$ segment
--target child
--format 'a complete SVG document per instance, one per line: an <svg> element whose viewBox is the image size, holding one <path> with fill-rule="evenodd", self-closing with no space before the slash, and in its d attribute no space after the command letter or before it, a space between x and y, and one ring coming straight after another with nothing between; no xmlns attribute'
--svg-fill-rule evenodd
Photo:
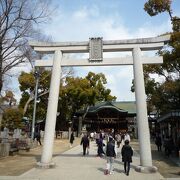
<svg viewBox="0 0 180 180"><path fill-rule="evenodd" d="M124 170L127 176L129 175L130 168L130 164L132 161L133 151L130 145L129 144L129 140L125 140L125 145L123 145L121 152L122 156L122 160L124 163Z"/></svg>

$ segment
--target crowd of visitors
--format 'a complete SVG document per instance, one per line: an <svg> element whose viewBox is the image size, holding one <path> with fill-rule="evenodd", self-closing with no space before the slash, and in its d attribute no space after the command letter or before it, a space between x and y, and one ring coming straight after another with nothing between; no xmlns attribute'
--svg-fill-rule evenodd
<svg viewBox="0 0 180 180"><path fill-rule="evenodd" d="M113 168L114 160L115 158L119 156L117 152L121 152L122 161L124 164L124 171L127 176L129 175L130 169L130 163L132 162L133 150L130 145L131 140L130 136L127 131L122 133L123 132L119 133L121 132L115 134L114 132L106 133L102 131L100 132L92 132L89 134L85 134L82 138L81 143L83 146L83 155L85 156L89 150L90 141L95 141L97 145L97 156L100 157L106 157L107 161L106 165L105 174L112 174L113 172L114 166ZM154 141L157 147L157 151L161 152L163 147L164 151L164 154L168 157L172 155L172 152L177 150L178 154L180 150L178 145L175 145L171 136L162 137L158 132L155 136Z"/></svg>
<svg viewBox="0 0 180 180"><path fill-rule="evenodd" d="M101 158L102 157L106 157L107 162L106 163L105 175L112 174L113 174L114 166L114 160L117 156L117 149L119 148L119 150L121 153L122 158L122 162L124 162L124 171L127 176L129 175L130 169L130 163L132 162L133 150L129 144L131 139L130 138L130 134L129 136L128 132L122 133L117 133L115 134L114 132L110 133L104 133L103 131L101 132L91 132L90 134L86 133L85 132L82 136L81 143L80 143L83 147L83 156L87 155L89 151L90 143L91 141L95 141L97 145L97 156Z"/></svg>

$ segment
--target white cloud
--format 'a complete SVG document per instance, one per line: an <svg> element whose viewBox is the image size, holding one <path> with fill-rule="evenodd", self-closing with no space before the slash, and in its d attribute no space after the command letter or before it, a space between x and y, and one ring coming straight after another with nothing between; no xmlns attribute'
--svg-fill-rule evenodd
<svg viewBox="0 0 180 180"><path fill-rule="evenodd" d="M134 100L135 98L133 93L131 93L130 88L131 90L133 75L132 66L119 66L121 67L116 67L111 70L111 72L106 73L106 77L108 81L108 87L112 90L112 94L118 97L117 98L117 99L122 101L123 100Z"/></svg>
<svg viewBox="0 0 180 180"><path fill-rule="evenodd" d="M84 8L75 12L74 13L72 16L76 19L77 17L78 20L82 19L86 19L84 18L88 17L87 11L88 12L86 8Z"/></svg>
<svg viewBox="0 0 180 180"><path fill-rule="evenodd" d="M86 6L85 6L80 9L79 9L76 11L72 13L72 18L73 18L78 21L84 20L89 18L92 17L98 17L99 15L99 10L97 6L93 5L92 6L91 8L90 8Z"/></svg>
<svg viewBox="0 0 180 180"><path fill-rule="evenodd" d="M162 22L159 26L155 26L151 24L147 23L144 24L140 27L138 29L134 34L137 38L146 37L154 37L167 32L170 32L172 28L171 25L170 21L169 20L165 22Z"/></svg>
<svg viewBox="0 0 180 180"><path fill-rule="evenodd" d="M158 26L155 27L154 25L147 22L137 29L129 29L125 24L122 17L121 17L116 14L108 17L100 14L99 10L95 5L90 8L85 6L71 13L63 14L59 11L59 18L57 13L56 17L55 17L50 25L43 30L47 33L52 36L54 41L87 41L89 37L102 37L106 40L107 39L117 40L118 39L125 39L145 37L149 37L156 36L171 30L171 25L170 21L163 22Z"/></svg>

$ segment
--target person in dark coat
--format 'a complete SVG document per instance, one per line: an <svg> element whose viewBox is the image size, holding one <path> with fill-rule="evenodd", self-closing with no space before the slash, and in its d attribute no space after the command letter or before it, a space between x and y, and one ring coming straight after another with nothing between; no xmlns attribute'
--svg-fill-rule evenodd
<svg viewBox="0 0 180 180"><path fill-rule="evenodd" d="M74 133L72 131L70 138L70 147L72 147L74 139Z"/></svg>
<svg viewBox="0 0 180 180"><path fill-rule="evenodd" d="M102 157L102 154L105 154L103 150L103 146L105 146L103 142L103 139L101 137L98 141L98 145L97 154L99 157Z"/></svg>
<svg viewBox="0 0 180 180"><path fill-rule="evenodd" d="M166 155L168 157L171 155L172 151L174 148L174 144L172 138L173 137L167 136L166 137L164 140L165 156Z"/></svg>
<svg viewBox="0 0 180 180"><path fill-rule="evenodd" d="M107 162L107 166L105 175L106 174L112 174L113 170L113 168L114 158L116 157L115 148L115 144L112 137L109 137L109 142L107 144L106 150Z"/></svg>
<svg viewBox="0 0 180 180"><path fill-rule="evenodd" d="M83 145L83 154L85 157L86 153L86 149L89 148L89 139L87 135L85 133L81 140L81 143L79 144Z"/></svg>
<svg viewBox="0 0 180 180"><path fill-rule="evenodd" d="M130 164L132 161L133 151L130 145L129 146L129 141L127 140L125 140L125 145L123 145L121 152L122 156L122 160L124 163L124 170L127 176L129 175L130 168Z"/></svg>
<svg viewBox="0 0 180 180"><path fill-rule="evenodd" d="M161 150L162 143L160 135L159 134L156 136L155 143L157 147L158 151L162 151Z"/></svg>
<svg viewBox="0 0 180 180"><path fill-rule="evenodd" d="M39 142L40 145L42 145L41 142L41 138L40 131L36 131L34 137L34 141L36 138L37 142Z"/></svg>

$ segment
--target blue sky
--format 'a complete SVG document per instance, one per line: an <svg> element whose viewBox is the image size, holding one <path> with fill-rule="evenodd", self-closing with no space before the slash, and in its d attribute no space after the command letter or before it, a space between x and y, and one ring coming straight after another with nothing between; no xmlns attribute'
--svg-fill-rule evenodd
<svg viewBox="0 0 180 180"><path fill-rule="evenodd" d="M167 13L163 13L153 17L151 17L143 10L144 4L147 0L53 0L51 5L57 7L53 14L51 20L46 24L40 27L44 33L52 37L53 41L88 41L89 37L103 37L104 40L112 40L147 37L151 37L156 36L171 30L171 26L168 14ZM117 100L124 101L135 100L134 94L130 92L131 84L133 77L133 73L132 66L120 66L116 67L99 67L97 68L93 67L75 68L75 72L77 76L85 76L90 70L97 73L101 72L105 74L108 84L106 86L112 90L112 95L117 96ZM173 15L180 16L180 0L173 0L172 8L173 10ZM116 56L125 56L127 55L122 53L120 54L116 54ZM105 54L109 57L113 54Z"/></svg>

